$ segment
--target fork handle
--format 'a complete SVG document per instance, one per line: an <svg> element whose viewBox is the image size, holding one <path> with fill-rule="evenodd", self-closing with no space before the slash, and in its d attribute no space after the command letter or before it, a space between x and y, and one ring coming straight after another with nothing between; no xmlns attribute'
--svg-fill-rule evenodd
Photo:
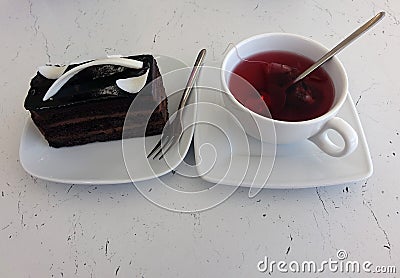
<svg viewBox="0 0 400 278"><path fill-rule="evenodd" d="M179 105L178 110L181 110L185 105L192 89L196 80L197 80L198 74L200 70L206 54L206 49L202 49L199 53L197 57L192 70L189 78L185 88L181 99Z"/></svg>

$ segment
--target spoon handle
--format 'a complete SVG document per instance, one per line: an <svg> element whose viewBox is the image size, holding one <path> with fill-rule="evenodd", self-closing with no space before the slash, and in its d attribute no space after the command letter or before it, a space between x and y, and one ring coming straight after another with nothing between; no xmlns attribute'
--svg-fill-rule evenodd
<svg viewBox="0 0 400 278"><path fill-rule="evenodd" d="M293 84L301 80L305 77L323 64L332 57L339 52L345 47L356 39L362 34L369 29L385 16L385 12L381 11L383 12L380 12L363 25L342 41L336 46L322 57L310 67L297 77L293 82Z"/></svg>

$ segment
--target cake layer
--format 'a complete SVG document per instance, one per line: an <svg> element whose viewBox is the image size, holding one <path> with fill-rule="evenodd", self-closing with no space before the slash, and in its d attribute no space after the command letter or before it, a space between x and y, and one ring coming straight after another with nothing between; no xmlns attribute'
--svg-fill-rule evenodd
<svg viewBox="0 0 400 278"><path fill-rule="evenodd" d="M113 128L94 131L89 132L85 131L84 133L77 129L75 130L74 135L68 134L58 134L55 136L47 135L47 139L51 147L59 147L79 145L94 142L94 137L96 142L101 142L115 140L121 140L123 127L116 127L118 128ZM139 137L143 136L143 127L140 128L136 127L128 128L130 127L124 127L124 131L125 138ZM151 124L146 126L146 131L145 136L150 136L159 134L159 130L162 130L164 126L163 124Z"/></svg>
<svg viewBox="0 0 400 278"><path fill-rule="evenodd" d="M98 100L68 107L68 113L60 113L60 108L50 108L34 110L31 111L36 120L46 121L47 124L51 123L71 120L79 118L84 118L108 115L110 112L126 114L133 101L123 101L116 99L102 100ZM129 111L135 114L150 114L154 109L153 113L157 113L166 114L166 103L163 102L159 104L150 96L148 94L144 95L141 93L139 101L142 103L135 105L135 111Z"/></svg>
<svg viewBox="0 0 400 278"><path fill-rule="evenodd" d="M84 121L70 122L51 126L47 126L43 131L47 136L68 135L72 136L71 132L84 130L88 133L93 131L110 129L124 126L125 116L115 117L110 116L106 118L92 119ZM131 128L135 127L144 131L147 125L164 125L164 121L160 114L154 114L149 118L143 117L143 121L128 121L127 125ZM40 122L36 125L41 126Z"/></svg>
<svg viewBox="0 0 400 278"><path fill-rule="evenodd" d="M103 106L99 103L95 105L91 105L85 104L81 106L71 108L68 114L61 114L58 109L47 109L44 111L33 111L31 112L33 120L37 123L46 125L49 127L60 124L90 120L94 120L114 116L121 116L126 117L127 113L129 113L129 120L142 121L147 119L154 115L158 115L164 119L168 117L167 112L167 102L165 100L152 111L146 104L142 105L135 105L135 110L129 110L130 106L124 104L120 105L117 103L114 105L107 104ZM147 100L141 97L139 101L143 102Z"/></svg>

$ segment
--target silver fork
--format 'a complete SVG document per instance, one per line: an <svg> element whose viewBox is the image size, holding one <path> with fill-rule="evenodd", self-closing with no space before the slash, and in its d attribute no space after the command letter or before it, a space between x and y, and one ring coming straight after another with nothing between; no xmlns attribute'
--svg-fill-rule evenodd
<svg viewBox="0 0 400 278"><path fill-rule="evenodd" d="M175 114L175 119L169 120L164 128L160 139L158 142L147 156L149 159L153 154L153 159L157 158L162 159L165 154L179 141L181 136L183 133L182 121L182 117L183 109L186 103L192 89L197 78L206 53L206 49L202 49L199 53L197 57L185 88L179 104L177 112Z"/></svg>

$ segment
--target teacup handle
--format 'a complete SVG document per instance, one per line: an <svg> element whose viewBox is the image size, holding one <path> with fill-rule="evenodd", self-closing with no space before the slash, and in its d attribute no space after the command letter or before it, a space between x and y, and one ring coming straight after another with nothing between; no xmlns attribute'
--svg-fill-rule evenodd
<svg viewBox="0 0 400 278"><path fill-rule="evenodd" d="M323 151L329 155L336 157L342 157L348 155L353 152L356 148L358 144L358 136L354 129L345 121L342 118L334 117L327 122L317 134L308 139L315 144ZM340 147L335 144L331 140L328 136L328 130L333 130L339 133L344 141L344 147Z"/></svg>

